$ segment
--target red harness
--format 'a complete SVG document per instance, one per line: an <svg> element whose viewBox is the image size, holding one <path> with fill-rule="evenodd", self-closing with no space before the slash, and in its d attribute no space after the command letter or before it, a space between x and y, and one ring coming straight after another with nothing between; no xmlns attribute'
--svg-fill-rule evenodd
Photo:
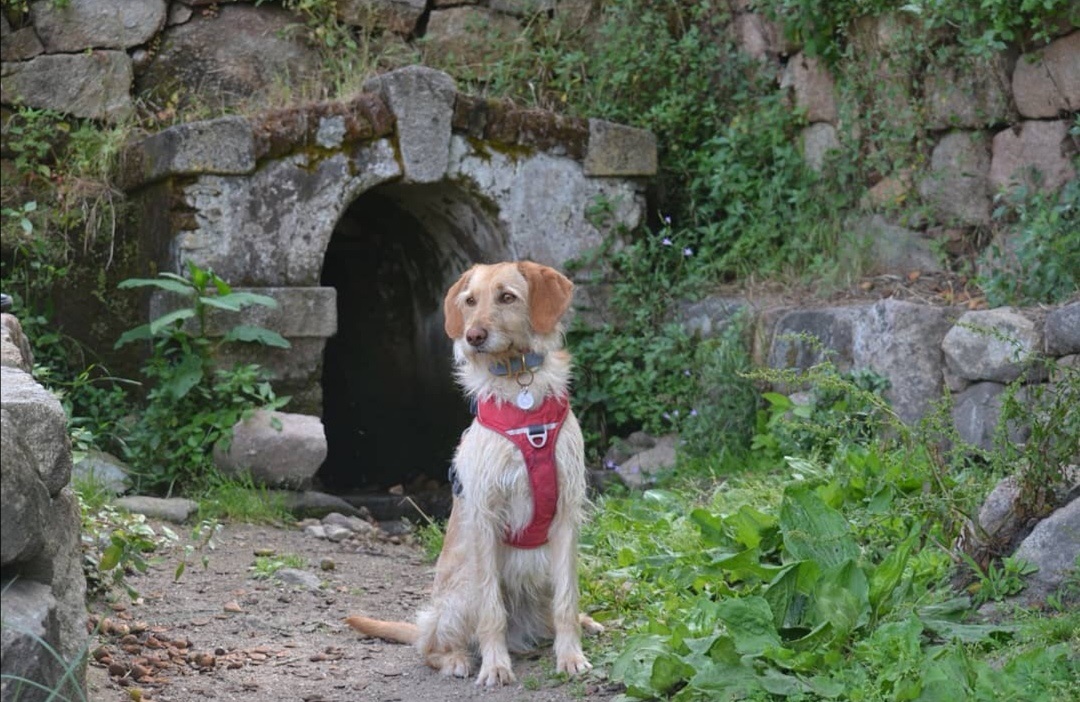
<svg viewBox="0 0 1080 702"><path fill-rule="evenodd" d="M518 533L507 533L504 543L518 548L531 549L547 544L549 528L555 516L559 491L555 452L556 441L562 425L569 411L569 402L567 397L548 396L538 408L526 411L506 402L500 403L490 400L478 403L476 417L480 424L501 434L513 442L523 454L529 478L533 502L533 516L528 525Z"/></svg>

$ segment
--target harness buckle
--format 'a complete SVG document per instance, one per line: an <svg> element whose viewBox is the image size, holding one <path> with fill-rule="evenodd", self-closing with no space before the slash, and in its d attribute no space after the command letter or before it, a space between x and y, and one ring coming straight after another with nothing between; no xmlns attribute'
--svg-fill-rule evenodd
<svg viewBox="0 0 1080 702"><path fill-rule="evenodd" d="M532 425L506 431L506 435L517 435L524 434L527 441L533 448L540 449L547 445L549 436L549 432L557 427L556 423Z"/></svg>

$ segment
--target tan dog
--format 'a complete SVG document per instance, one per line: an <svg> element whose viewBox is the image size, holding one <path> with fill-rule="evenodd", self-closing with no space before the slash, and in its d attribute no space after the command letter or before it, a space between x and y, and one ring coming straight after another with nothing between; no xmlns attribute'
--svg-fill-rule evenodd
<svg viewBox="0 0 1080 702"><path fill-rule="evenodd" d="M481 663L476 684L498 685L514 681L509 651L527 651L540 641L553 638L558 671L576 674L592 668L581 649L580 632L583 625L592 633L603 628L578 612L577 537L587 495L582 434L567 401L571 357L563 348L561 320L571 304L573 283L552 268L524 262L473 266L450 288L444 301L445 330L453 341L458 381L478 404L477 417L464 434L454 456L455 496L435 576L431 606L420 613L416 624L380 621L353 615L345 621L366 635L417 645L427 664L446 675L468 677L473 646L478 647Z"/></svg>

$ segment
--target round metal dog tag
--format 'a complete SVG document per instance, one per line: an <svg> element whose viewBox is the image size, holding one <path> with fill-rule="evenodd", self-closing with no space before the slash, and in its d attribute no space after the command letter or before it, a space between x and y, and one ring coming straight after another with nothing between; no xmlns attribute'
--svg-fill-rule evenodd
<svg viewBox="0 0 1080 702"><path fill-rule="evenodd" d="M529 410L535 405L535 399L532 393L527 388L523 388L516 397L516 405L523 410Z"/></svg>

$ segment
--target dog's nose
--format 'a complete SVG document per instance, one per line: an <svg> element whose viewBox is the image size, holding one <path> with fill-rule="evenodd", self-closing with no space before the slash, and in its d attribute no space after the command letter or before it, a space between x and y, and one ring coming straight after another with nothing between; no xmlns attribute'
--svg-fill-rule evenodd
<svg viewBox="0 0 1080 702"><path fill-rule="evenodd" d="M466 340L468 344L474 347L479 347L485 342L488 336L488 333L486 329L479 327L471 327L466 333Z"/></svg>

